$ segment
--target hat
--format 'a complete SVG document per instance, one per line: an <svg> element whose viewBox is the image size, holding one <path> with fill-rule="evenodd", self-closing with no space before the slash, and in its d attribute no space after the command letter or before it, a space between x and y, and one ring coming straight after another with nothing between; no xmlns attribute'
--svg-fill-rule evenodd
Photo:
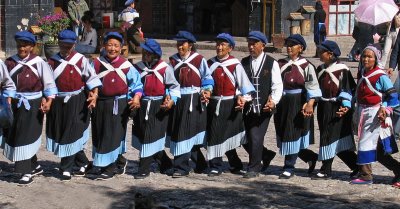
<svg viewBox="0 0 400 209"><path fill-rule="evenodd" d="M131 4L135 2L134 0L128 0L125 2L125 6L129 6Z"/></svg>
<svg viewBox="0 0 400 209"><path fill-rule="evenodd" d="M364 51L368 49L374 52L375 55L377 60L376 61L377 63L380 62L380 61L382 57L381 46L380 48L379 44L370 44L363 50L362 55L364 52Z"/></svg>
<svg viewBox="0 0 400 209"><path fill-rule="evenodd" d="M77 37L75 33L76 32L74 32L70 30L65 30L61 31L58 35L58 39L60 42L69 43L74 43L72 44L76 43L77 39Z"/></svg>
<svg viewBox="0 0 400 209"><path fill-rule="evenodd" d="M233 49L235 46L235 42L233 38L230 34L226 33L221 33L214 39L217 40L222 40L228 42Z"/></svg>
<svg viewBox="0 0 400 209"><path fill-rule="evenodd" d="M301 35L297 34L292 34L294 35L290 35L287 39L286 37L285 42L286 45L288 41L290 41L294 42L303 46L303 50L306 50L307 45L304 39Z"/></svg>
<svg viewBox="0 0 400 209"><path fill-rule="evenodd" d="M328 40L326 40L321 43L321 44L316 47L322 49L323 49L327 51L331 52L337 57L339 57L341 54L341 52L339 47L336 42Z"/></svg>
<svg viewBox="0 0 400 209"><path fill-rule="evenodd" d="M146 39L146 41L145 42L140 44L141 47L145 50L151 53L153 53L159 55L161 58L162 54L162 51L160 45L156 40L152 39Z"/></svg>
<svg viewBox="0 0 400 209"><path fill-rule="evenodd" d="M259 31L251 31L248 36L247 39L251 39L263 42L265 45L268 41L268 40L264 33L263 33Z"/></svg>
<svg viewBox="0 0 400 209"><path fill-rule="evenodd" d="M193 43L197 42L196 41L195 37L194 36L194 35L187 31L179 31L173 39L177 41L187 41Z"/></svg>
<svg viewBox="0 0 400 209"><path fill-rule="evenodd" d="M106 43L109 39L113 38L119 40L123 45L124 41L123 37L120 33L116 32L109 32L105 35L104 39L104 43Z"/></svg>
<svg viewBox="0 0 400 209"><path fill-rule="evenodd" d="M14 37L16 41L17 40L21 40L33 43L34 44L36 43L36 39L34 35L28 31L24 30L26 31L21 31L16 33Z"/></svg>

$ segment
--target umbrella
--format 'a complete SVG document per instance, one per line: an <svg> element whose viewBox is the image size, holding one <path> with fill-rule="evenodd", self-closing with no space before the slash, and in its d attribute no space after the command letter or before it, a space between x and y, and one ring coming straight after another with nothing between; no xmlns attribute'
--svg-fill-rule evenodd
<svg viewBox="0 0 400 209"><path fill-rule="evenodd" d="M360 0L360 3L354 12L358 21L366 23L374 26L387 22L392 21L393 17L396 15L399 10L398 6L395 4L393 0Z"/></svg>

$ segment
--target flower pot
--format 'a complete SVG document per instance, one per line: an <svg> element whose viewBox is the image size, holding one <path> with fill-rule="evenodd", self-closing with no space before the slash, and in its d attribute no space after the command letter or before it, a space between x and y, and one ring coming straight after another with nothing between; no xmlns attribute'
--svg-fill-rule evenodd
<svg viewBox="0 0 400 209"><path fill-rule="evenodd" d="M59 48L58 44L51 44L45 43L44 45L44 49L45 57L48 59L59 52Z"/></svg>

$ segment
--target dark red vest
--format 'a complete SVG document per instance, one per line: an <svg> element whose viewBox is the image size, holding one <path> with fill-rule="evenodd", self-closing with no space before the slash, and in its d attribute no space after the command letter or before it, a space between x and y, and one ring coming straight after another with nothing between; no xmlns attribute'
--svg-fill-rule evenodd
<svg viewBox="0 0 400 209"><path fill-rule="evenodd" d="M357 89L357 101L359 104L370 105L375 105L381 103L381 97L377 95L372 91L369 89L365 81L362 81L359 85ZM379 79L383 74L381 73L378 74L373 76L369 78L368 78L372 86L376 89L376 84ZM380 69L378 67L372 70L367 73L363 73L365 77L369 75L375 71Z"/></svg>
<svg viewBox="0 0 400 209"><path fill-rule="evenodd" d="M229 78L225 73L222 67L218 66L212 73L212 76L214 80L214 84L213 95L216 96L234 96L236 93L236 86L232 84L231 80ZM227 68L231 73L233 76L237 64L235 64L227 67ZM210 67L214 62L210 59L209 61L208 59L208 66ZM232 56L228 56L230 57L227 60L235 58Z"/></svg>
<svg viewBox="0 0 400 209"><path fill-rule="evenodd" d="M148 73L148 74L141 78L141 80L143 84L143 88L144 96L161 96L165 95L165 85L158 79L154 73ZM163 69L158 70L158 73L164 78L165 78L165 74L167 67L161 68ZM135 68L138 69L139 73L141 73L144 71L139 66L135 65ZM164 61L160 60L156 65L154 65L152 69L154 69L162 62Z"/></svg>
<svg viewBox="0 0 400 209"><path fill-rule="evenodd" d="M40 78L34 74L30 68L26 66L22 66L12 77L17 89L17 92L37 92L42 91L44 86L43 85L41 78ZM5 64L7 67L9 72L16 66L19 64L16 61L10 57L5 60ZM36 57L36 55L32 54L30 54L27 62L32 59ZM32 67L37 68L37 64L33 64Z"/></svg>
<svg viewBox="0 0 400 209"><path fill-rule="evenodd" d="M178 81L179 82L181 87L201 87L201 77L200 77L190 68L189 68L187 64L182 64L179 68L174 71L175 77ZM189 62L198 69L200 68L201 62L204 56L198 55ZM172 57L169 58L171 66L175 67L179 62ZM193 53L192 51L191 56Z"/></svg>

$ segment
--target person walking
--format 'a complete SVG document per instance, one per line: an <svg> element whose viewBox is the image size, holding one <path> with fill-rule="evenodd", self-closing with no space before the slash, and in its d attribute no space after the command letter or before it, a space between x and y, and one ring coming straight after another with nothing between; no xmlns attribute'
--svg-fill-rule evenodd
<svg viewBox="0 0 400 209"><path fill-rule="evenodd" d="M326 13L323 8L322 4L323 3L320 0L316 1L315 6L316 11L314 14L314 31L313 29L314 37L314 42L316 46L317 46L325 40L326 36L326 28L325 23L326 17ZM317 52L316 50L315 55L315 57L318 57Z"/></svg>

